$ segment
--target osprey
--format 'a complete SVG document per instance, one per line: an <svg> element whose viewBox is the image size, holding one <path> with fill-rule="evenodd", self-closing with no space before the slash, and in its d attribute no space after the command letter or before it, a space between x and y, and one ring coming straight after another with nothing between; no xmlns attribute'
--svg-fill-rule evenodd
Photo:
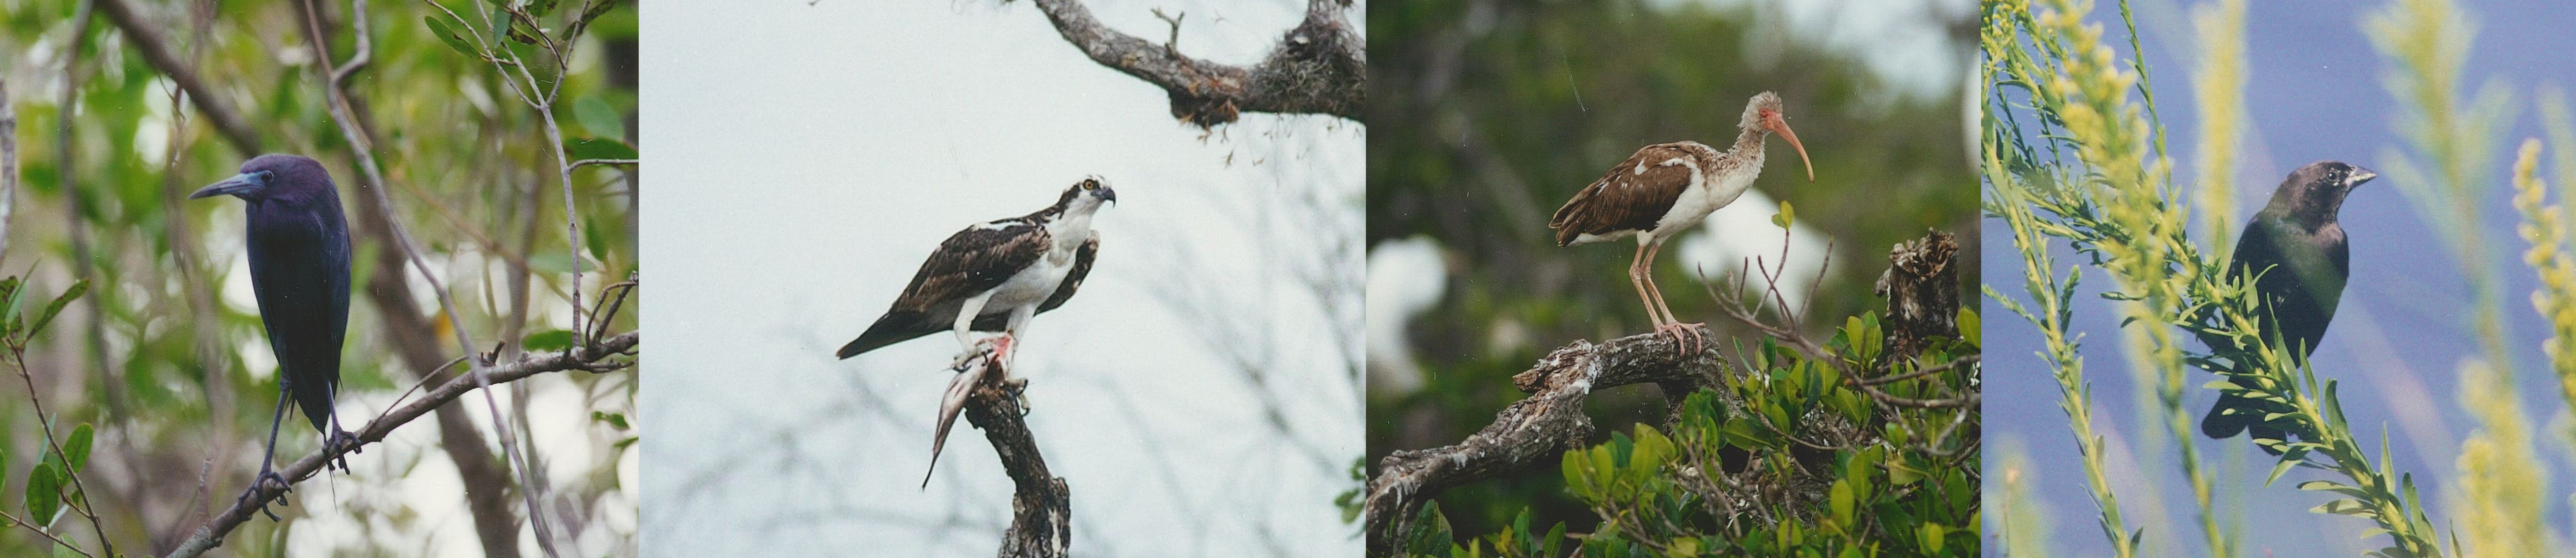
<svg viewBox="0 0 2576 558"><path fill-rule="evenodd" d="M842 359L943 330L953 331L968 353L980 349L970 331L1001 332L994 348L1006 363L1014 337L1035 314L1060 307L1075 293L1092 266L1099 242L1091 227L1092 216L1105 203L1116 202L1115 192L1096 176L1083 179L1064 190L1055 204L1027 215L973 225L949 237L925 261L900 297L861 335L837 351Z"/></svg>
<svg viewBox="0 0 2576 558"><path fill-rule="evenodd" d="M1712 212L1734 201L1754 182L1764 163L1764 140L1776 131L1799 153L1813 182L1812 163L1781 114L1781 100L1768 91L1753 96L1740 119L1740 132L1732 148L1724 153L1692 140L1646 146L1575 195L1554 214L1549 224L1561 246L1614 240L1634 236L1639 244L1628 273L1659 333L1672 333L1678 341L1694 324L1681 324L1673 315L1651 278L1651 265L1662 243L1686 232Z"/></svg>

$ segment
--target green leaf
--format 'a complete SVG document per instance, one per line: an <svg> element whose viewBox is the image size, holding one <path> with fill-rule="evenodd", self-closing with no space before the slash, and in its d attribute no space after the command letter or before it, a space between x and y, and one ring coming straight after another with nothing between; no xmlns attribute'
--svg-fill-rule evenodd
<svg viewBox="0 0 2576 558"><path fill-rule="evenodd" d="M2313 508L2309 511L2317 513L2335 514L2362 517L2369 517L2377 515L2372 510L2356 500L2348 499L2337 499Z"/></svg>
<svg viewBox="0 0 2576 558"><path fill-rule="evenodd" d="M574 332L560 329L552 329L528 335L523 342L523 348L527 351L560 351L570 348L575 338Z"/></svg>
<svg viewBox="0 0 2576 558"><path fill-rule="evenodd" d="M1831 487L1829 494L1829 505L1832 516L1837 523L1846 526L1853 524L1853 515L1856 498L1854 486L1847 480L1836 481Z"/></svg>
<svg viewBox="0 0 2576 558"><path fill-rule="evenodd" d="M604 138L622 138L626 136L621 119L615 111L605 102L596 97L584 97L574 102L574 115L576 120L595 137Z"/></svg>
<svg viewBox="0 0 2576 558"><path fill-rule="evenodd" d="M480 50L464 40L460 34L436 16L424 16L425 23L440 41L459 53L480 58L485 56Z"/></svg>
<svg viewBox="0 0 2576 558"><path fill-rule="evenodd" d="M596 421L609 423L614 428L621 431L631 429L626 416L621 413L609 413L595 410L592 414L592 419Z"/></svg>
<svg viewBox="0 0 2576 558"><path fill-rule="evenodd" d="M42 330L53 319L70 303L84 295L89 287L87 280L81 280L76 282L61 295L54 299L32 323L31 327L27 328L26 332L31 335ZM13 316L17 310L17 299L13 297L9 311Z"/></svg>
<svg viewBox="0 0 2576 558"><path fill-rule="evenodd" d="M76 427L69 436L64 440L62 449L67 467L64 472L67 474L81 470L91 452L93 437L93 430L91 425L86 422Z"/></svg>
<svg viewBox="0 0 2576 558"><path fill-rule="evenodd" d="M60 500L61 479L56 474L51 463L40 463L29 473L26 489L24 493L24 505L28 515L27 520L40 526L49 525L59 510Z"/></svg>
<svg viewBox="0 0 2576 558"><path fill-rule="evenodd" d="M634 147L621 140L601 138L577 138L567 142L566 148L567 156L574 161L589 159L638 159L638 152Z"/></svg>
<svg viewBox="0 0 2576 558"><path fill-rule="evenodd" d="M1785 229L1789 228L1794 221L1794 211L1793 207L1789 201L1783 199L1778 202L1779 211L1772 217L1771 222L1777 226Z"/></svg>

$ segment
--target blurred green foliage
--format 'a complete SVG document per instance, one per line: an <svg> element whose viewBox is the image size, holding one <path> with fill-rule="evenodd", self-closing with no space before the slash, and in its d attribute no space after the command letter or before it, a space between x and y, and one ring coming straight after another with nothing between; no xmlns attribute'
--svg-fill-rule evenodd
<svg viewBox="0 0 2576 558"><path fill-rule="evenodd" d="M95 288L25 352L51 424L96 424L98 457L82 474L118 552L140 554L184 536L202 519L198 506L227 504L254 473L278 386L243 266L240 203L183 200L188 191L230 175L249 157L192 104L174 100L175 87L101 8L84 26L80 0L0 0L0 72L18 119L16 138L24 170L0 267L43 292L58 292L85 276ZM499 332L553 332L570 324L571 246L582 246L585 293L636 273L633 181L615 166L576 169L570 191L585 239L566 239L564 191L541 119L504 84L494 65L444 45L423 18L440 10L427 1L376 0L355 15L349 2L319 1L336 59L351 56L353 17L363 15L371 28L372 63L350 78L400 218L455 296L466 327L488 342ZM329 115L298 0L123 0L159 41L240 114L264 152L306 154L329 165L354 226L371 206L353 154ZM621 2L593 24L567 68L529 68L544 82L560 81L566 101L555 109L568 140L634 141L636 15ZM395 338L367 294L381 252L400 249L362 235L355 246L356 285L338 414L353 428L418 380L397 356L410 346L453 356L467 352L441 337ZM421 553L430 523L396 492L343 507L293 506L282 521L255 520L228 538L226 550L242 555L274 555L301 520L317 514L350 514L367 532L328 539L343 552ZM603 422L587 428L586 474L554 480L554 495L598 522L596 505L632 506L616 470L632 434ZM12 456L31 456L43 441L23 386L0 383L0 447ZM549 389L579 390L578 402L617 417L632 411L633 374L562 374ZM432 445L416 453L370 452L379 470L409 475L422 462L448 460ZM0 556L40 555L50 542L13 527L0 531ZM279 439L281 461L319 448L299 419L290 419ZM523 324L511 296L514 268L530 271ZM418 313L445 318L416 276L409 285ZM444 0L446 7L477 15L491 11L483 1ZM24 479L33 462L0 462L9 479ZM71 111L58 101L67 77L78 78ZM401 479L361 478L362 488L392 487ZM620 316L611 331L633 329L632 312ZM68 114L68 152L56 147ZM299 498L333 494L316 483ZM92 545L85 524L76 539ZM405 428L438 429L424 420Z"/></svg>
<svg viewBox="0 0 2576 558"><path fill-rule="evenodd" d="M1557 248L1545 223L1557 205L1644 145L1685 139L1721 145L1733 139L1746 98L1766 89L1782 95L1790 123L1814 157L1816 181L1805 182L1794 157L1774 153L1756 189L1800 207L1799 220L1834 238L1832 276L1814 294L1813 316L1851 316L1877 304L1869 290L1888 247L1934 228L1963 233L1974 230L1977 202L1959 97L1902 95L1852 58L1790 33L1773 5L1723 10L1693 3L1432 0L1370 4L1370 121L1405 123L1374 128L1369 136L1368 242L1426 236L1440 243L1449 272L1444 297L1409 324L1407 334L1425 373L1422 389L1398 396L1372 389L1367 455L1454 443L1492 420L1494 412L1522 396L1507 380L1549 349L1568 341L1641 332L1649 320L1620 271L1632 254L1632 244ZM1556 474L1536 470L1450 489L1438 501L1463 536L1497 532L1527 510L1536 525L1570 522L1583 532L1599 520ZM1716 302L1696 288L1675 250L1666 250L1654 271L1683 321L1705 321L1729 336L1749 333L1717 318ZM1604 390L1588 404L1603 433L1664 418L1663 402L1649 387ZM1975 242L1958 258L1965 285L1977 284ZM1962 41L1976 26L1972 20L1944 23Z"/></svg>

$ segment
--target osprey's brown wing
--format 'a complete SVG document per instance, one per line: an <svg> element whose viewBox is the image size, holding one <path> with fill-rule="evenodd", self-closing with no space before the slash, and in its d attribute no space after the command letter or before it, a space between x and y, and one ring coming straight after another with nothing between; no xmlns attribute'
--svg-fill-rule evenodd
<svg viewBox="0 0 2576 558"><path fill-rule="evenodd" d="M930 317L935 307L968 299L1003 285L1011 276L1043 257L1052 239L1042 224L1028 218L1014 218L977 225L952 235L925 261L902 295L891 306L865 333L836 352L841 359L952 327L953 323L935 323Z"/></svg>
<svg viewBox="0 0 2576 558"><path fill-rule="evenodd" d="M1570 244L1583 234L1602 235L1624 230L1637 231L1649 230L1667 213L1692 180L1693 165L1700 164L1696 151L1707 149L1692 142L1675 142L1647 146L1594 182L1580 191L1552 216L1549 226L1557 231L1557 241L1561 246Z"/></svg>

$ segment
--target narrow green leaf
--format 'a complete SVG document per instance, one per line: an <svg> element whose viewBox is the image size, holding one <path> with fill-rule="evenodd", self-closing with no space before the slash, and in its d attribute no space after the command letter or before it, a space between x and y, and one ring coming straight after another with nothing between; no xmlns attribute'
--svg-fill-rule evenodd
<svg viewBox="0 0 2576 558"><path fill-rule="evenodd" d="M424 21L435 37L458 53L473 56L479 59L485 56L478 48L472 46L454 29L436 16L424 16Z"/></svg>
<svg viewBox="0 0 2576 558"><path fill-rule="evenodd" d="M81 280L76 282L61 295L55 298L32 323L26 330L28 334L32 335L39 332L71 302L85 295L89 287L87 280ZM15 316L18 309L19 300L13 296L8 311L11 316Z"/></svg>

